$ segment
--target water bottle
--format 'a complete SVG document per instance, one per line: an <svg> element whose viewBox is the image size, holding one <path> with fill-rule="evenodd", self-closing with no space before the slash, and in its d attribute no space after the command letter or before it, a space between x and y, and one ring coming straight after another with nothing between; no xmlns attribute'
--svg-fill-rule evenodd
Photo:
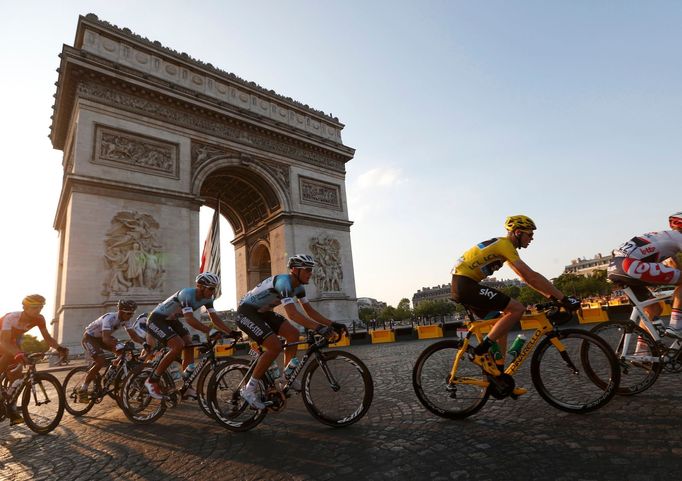
<svg viewBox="0 0 682 481"><path fill-rule="evenodd" d="M185 369L182 375L183 379L188 379L192 374L195 368L195 364L194 363L190 363Z"/></svg>
<svg viewBox="0 0 682 481"><path fill-rule="evenodd" d="M492 358L496 363L500 360L503 359L503 355L500 351L499 346L497 342L493 341L491 347L489 348L489 352Z"/></svg>
<svg viewBox="0 0 682 481"><path fill-rule="evenodd" d="M294 356L286 367L284 373L286 379L289 379L295 369L300 363L299 359L295 357Z"/></svg>
<svg viewBox="0 0 682 481"><path fill-rule="evenodd" d="M521 349L525 343L527 339L523 334L519 334L515 339L509 349L508 353L514 360L521 353Z"/></svg>
<svg viewBox="0 0 682 481"><path fill-rule="evenodd" d="M180 365L177 361L173 361L171 365L170 364L169 372L173 380L173 381L177 381L181 379L182 376L180 372Z"/></svg>
<svg viewBox="0 0 682 481"><path fill-rule="evenodd" d="M272 362L272 363L268 369L268 373L272 379L273 381L278 379L281 375L279 367L276 360Z"/></svg>

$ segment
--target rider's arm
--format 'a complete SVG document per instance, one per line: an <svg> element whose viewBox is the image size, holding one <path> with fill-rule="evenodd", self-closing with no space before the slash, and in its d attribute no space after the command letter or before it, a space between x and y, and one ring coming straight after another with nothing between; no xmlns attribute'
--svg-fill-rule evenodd
<svg viewBox="0 0 682 481"><path fill-rule="evenodd" d="M134 329L129 328L125 328L129 336L132 341L139 344L143 344L147 341L146 340L139 336Z"/></svg>
<svg viewBox="0 0 682 481"><path fill-rule="evenodd" d="M211 320L216 327L220 330L228 334L234 332L230 327L226 325L218 315L216 311L212 310L209 310L208 313Z"/></svg>
<svg viewBox="0 0 682 481"><path fill-rule="evenodd" d="M210 332L210 328L206 326L197 320L194 316L193 312L184 312L183 314L184 318L188 325L199 331L204 332L202 333L207 334Z"/></svg>
<svg viewBox="0 0 682 481"><path fill-rule="evenodd" d="M328 319L316 310L312 306L309 302L300 302L305 312L310 318L319 323L328 326L332 326L332 321Z"/></svg>
<svg viewBox="0 0 682 481"><path fill-rule="evenodd" d="M284 309L287 317L294 322L303 326L309 329L314 329L318 328L320 324L310 319L301 313L297 308L295 303L289 303L284 305Z"/></svg>
<svg viewBox="0 0 682 481"><path fill-rule="evenodd" d="M61 347L57 342L49 333L45 325L40 325L39 329L43 338L47 343L48 345L54 349L61 349Z"/></svg>
<svg viewBox="0 0 682 481"><path fill-rule="evenodd" d="M565 296L561 291L554 287L552 283L541 274L533 270L524 262L520 258L515 261L508 263L512 270L528 285L537 291L549 298L553 297L559 300L563 299Z"/></svg>

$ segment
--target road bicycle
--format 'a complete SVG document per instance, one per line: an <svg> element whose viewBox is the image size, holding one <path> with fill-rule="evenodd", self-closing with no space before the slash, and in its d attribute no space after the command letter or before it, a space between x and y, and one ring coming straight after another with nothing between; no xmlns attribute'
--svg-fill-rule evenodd
<svg viewBox="0 0 682 481"><path fill-rule="evenodd" d="M674 331L665 328L661 320L653 321L645 314L644 307L660 302L669 302L670 295L640 301L629 286L619 286L629 299L633 306L629 320L615 320L603 322L593 327L591 331L606 340L616 353L621 371L621 382L617 394L626 395L632 395L643 392L655 383L662 371L673 372L682 372L682 341ZM668 339L672 342L667 344Z"/></svg>
<svg viewBox="0 0 682 481"><path fill-rule="evenodd" d="M24 421L31 430L39 434L47 434L56 428L62 419L65 403L64 394L61 385L56 377L46 372L38 372L35 363L44 357L45 353L41 352L27 355L26 371L19 385L10 393L9 383L4 375L0 386L0 422L9 416L9 410L11 406L15 406L21 396L21 409Z"/></svg>
<svg viewBox="0 0 682 481"><path fill-rule="evenodd" d="M286 408L287 400L294 391L293 386L298 377L302 374L301 385L304 405L310 414L321 423L335 427L349 426L359 420L367 413L373 399L373 381L370 371L360 359L348 352L335 350L331 351L322 350L330 341L310 330L306 330L305 340L289 343L282 339L284 349L290 346L308 344L299 365L294 368L290 376L281 382L268 371L262 381L266 408L259 410L251 407L240 395L240 390L249 380L257 362L263 352L260 346L251 349L249 353L250 359L232 358L216 371L209 382L208 398L217 423L230 430L240 432L252 429L262 422L269 411L278 412Z"/></svg>
<svg viewBox="0 0 682 481"><path fill-rule="evenodd" d="M119 394L123 381L131 371L141 364L133 342L127 342L117 355L106 353L105 358L107 365L103 374L97 374L93 382L89 385L85 402L81 398L80 390L90 369L94 364L76 367L67 374L63 382L63 387L66 399L66 410L75 417L84 415L90 411L95 404L99 404L108 396L115 400L120 407L122 407Z"/></svg>
<svg viewBox="0 0 682 481"><path fill-rule="evenodd" d="M442 340L429 346L420 354L413 368L412 379L415 392L421 404L433 413L444 418L459 419L475 414L484 406L490 396L500 400L512 396L515 385L514 375L533 351L530 368L532 382L541 397L554 408L573 413L586 413L602 407L612 399L619 385L620 373L615 355L607 343L598 336L588 331L574 328L562 329L558 327L571 319L573 314L562 309L554 302L541 307L541 313L532 319L522 321L525 328L535 330L518 354L500 376L492 376L473 362L473 338L480 343L484 335L498 319L484 320L475 320L472 311L465 305L468 318L460 323L468 330L463 338Z"/></svg>
<svg viewBox="0 0 682 481"><path fill-rule="evenodd" d="M128 419L135 423L142 424L149 424L160 418L169 406L176 407L196 379L197 399L200 407L207 416L212 417L212 413L207 397L208 380L211 374L226 361L219 361L215 355L215 348L219 340L225 337L220 333L210 337L207 342L187 345L191 348L199 348L200 356L192 373L176 385L176 381L167 371L161 376L159 385L164 395L162 400L154 399L148 392L144 384L163 358L169 349L165 346L156 353L153 361L137 367L125 378L120 394L120 400L122 409ZM239 336L230 336L232 340L232 345L236 344Z"/></svg>

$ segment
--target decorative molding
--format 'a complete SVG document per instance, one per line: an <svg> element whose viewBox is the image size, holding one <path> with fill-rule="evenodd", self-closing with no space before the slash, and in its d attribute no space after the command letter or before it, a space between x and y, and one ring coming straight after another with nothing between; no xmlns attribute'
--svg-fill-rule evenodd
<svg viewBox="0 0 682 481"><path fill-rule="evenodd" d="M95 125L95 150L92 161L93 163L174 178L179 178L178 159L179 145L129 132L117 130L100 125Z"/></svg>
<svg viewBox="0 0 682 481"><path fill-rule="evenodd" d="M142 295L147 295L152 291L157 291L162 289L165 276L163 249L158 237L159 223L150 214L141 214L136 211L120 211L111 219L111 227L107 233L104 241L105 247L104 260L107 267L107 276L102 294L106 296L115 296L123 294L134 297Z"/></svg>
<svg viewBox="0 0 682 481"><path fill-rule="evenodd" d="M244 124L243 126L231 121L218 119L196 114L182 108L177 108L161 102L152 101L144 97L113 89L108 86L92 81L81 81L78 86L77 93L79 97L112 106L125 109L137 114L154 118L190 129L201 132L289 158L339 172L345 172L345 163L330 156L318 151L297 146L287 141L274 138L263 131L259 131Z"/></svg>
<svg viewBox="0 0 682 481"><path fill-rule="evenodd" d="M336 210L342 210L340 188L338 185L333 184L306 177L299 176L299 185L300 199L301 203L306 204L314 205Z"/></svg>
<svg viewBox="0 0 682 481"><path fill-rule="evenodd" d="M343 272L341 260L340 242L336 239L326 234L322 233L317 236L310 239L309 246L311 252L315 258L316 262L313 272L312 279L323 297L325 293L333 293L342 291Z"/></svg>

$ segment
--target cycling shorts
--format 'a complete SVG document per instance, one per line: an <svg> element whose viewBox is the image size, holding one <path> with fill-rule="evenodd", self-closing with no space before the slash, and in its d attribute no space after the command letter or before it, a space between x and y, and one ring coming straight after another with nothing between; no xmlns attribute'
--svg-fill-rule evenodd
<svg viewBox="0 0 682 481"><path fill-rule="evenodd" d="M237 310L236 323L240 329L244 331L250 338L260 344L271 335L278 333L283 323L287 322L287 319L273 311L259 312L256 307L246 304L241 304Z"/></svg>
<svg viewBox="0 0 682 481"><path fill-rule="evenodd" d="M503 311L509 303L511 298L505 294L491 287L485 286L466 276L457 275L453 275L451 283L451 298L455 301L471 309L477 317L483 318L492 311Z"/></svg>
<svg viewBox="0 0 682 481"><path fill-rule="evenodd" d="M95 337L85 333L82 339L81 343L86 352L92 357L103 356L104 354L104 350L110 351L110 349L103 343L102 338Z"/></svg>
<svg viewBox="0 0 682 481"><path fill-rule="evenodd" d="M147 333L151 334L155 339L164 345L170 339L175 336L185 337L190 335L187 329L179 319L168 319L163 315L155 313L152 313L147 321Z"/></svg>

